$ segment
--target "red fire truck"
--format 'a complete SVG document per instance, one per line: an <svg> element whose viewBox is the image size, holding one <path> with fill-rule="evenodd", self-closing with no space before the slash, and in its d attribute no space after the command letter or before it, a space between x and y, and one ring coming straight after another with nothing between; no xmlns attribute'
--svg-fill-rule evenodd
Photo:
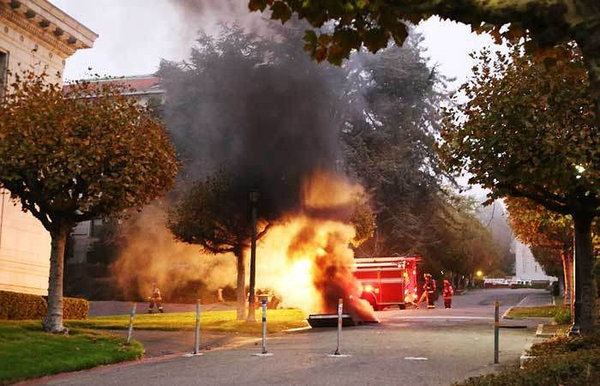
<svg viewBox="0 0 600 386"><path fill-rule="evenodd" d="M417 262L421 259L417 256L405 256L401 257L390 257L356 258L353 268L354 275L358 280L362 287L362 293L361 297L369 302L375 310L381 310L389 306L397 305L400 309L404 309L407 304L414 303L417 299Z"/></svg>

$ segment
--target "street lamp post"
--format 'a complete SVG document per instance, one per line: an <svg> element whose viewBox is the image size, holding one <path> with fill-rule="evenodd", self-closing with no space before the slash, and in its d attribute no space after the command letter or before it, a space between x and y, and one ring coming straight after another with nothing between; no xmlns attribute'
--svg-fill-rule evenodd
<svg viewBox="0 0 600 386"><path fill-rule="evenodd" d="M256 228L257 218L257 205L259 197L259 192L255 190L252 190L249 196L251 208L251 244L250 267L250 272L249 295L248 301L249 303L247 321L252 322L256 322L255 311L255 290L256 268L256 246L257 232Z"/></svg>

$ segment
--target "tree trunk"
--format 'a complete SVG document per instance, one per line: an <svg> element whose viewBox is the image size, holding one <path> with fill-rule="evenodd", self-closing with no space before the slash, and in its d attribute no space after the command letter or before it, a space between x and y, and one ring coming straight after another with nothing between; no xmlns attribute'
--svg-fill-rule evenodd
<svg viewBox="0 0 600 386"><path fill-rule="evenodd" d="M69 331L63 326L63 283L64 261L65 248L67 236L71 227L60 225L57 230L51 232L51 250L48 295L48 307L47 314L43 322L43 327L45 331L55 333L65 333Z"/></svg>
<svg viewBox="0 0 600 386"><path fill-rule="evenodd" d="M564 289L564 305L572 306L573 277L573 260L571 254L568 252L561 252L561 258L563 267Z"/></svg>
<svg viewBox="0 0 600 386"><path fill-rule="evenodd" d="M245 320L246 291L245 284L245 271L246 267L245 256L243 248L240 246L236 247L235 254L237 262L237 320Z"/></svg>
<svg viewBox="0 0 600 386"><path fill-rule="evenodd" d="M594 311L596 296L596 287L594 278L593 267L594 259L591 232L591 225L594 217L588 213L577 213L574 215L575 235L575 252L574 263L575 277L574 308L574 320L572 331L574 334L580 333L584 334L592 332L595 320L595 315Z"/></svg>

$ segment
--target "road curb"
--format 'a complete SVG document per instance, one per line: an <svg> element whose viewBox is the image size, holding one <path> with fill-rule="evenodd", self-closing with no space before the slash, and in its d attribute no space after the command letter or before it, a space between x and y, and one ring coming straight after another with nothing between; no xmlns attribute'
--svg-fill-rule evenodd
<svg viewBox="0 0 600 386"><path fill-rule="evenodd" d="M511 306L503 313L501 319L505 319L512 320L513 318L508 316L508 315L510 312L515 306Z"/></svg>

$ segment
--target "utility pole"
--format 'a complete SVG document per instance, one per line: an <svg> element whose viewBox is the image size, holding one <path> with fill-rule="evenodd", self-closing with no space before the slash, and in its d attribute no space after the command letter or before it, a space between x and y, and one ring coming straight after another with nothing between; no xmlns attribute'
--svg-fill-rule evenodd
<svg viewBox="0 0 600 386"><path fill-rule="evenodd" d="M251 190L249 196L251 208L251 244L250 267L250 272L249 295L248 301L249 303L247 321L250 322L256 322L255 311L255 293L256 271L256 258L257 220L257 205L259 197L259 192L255 190Z"/></svg>

